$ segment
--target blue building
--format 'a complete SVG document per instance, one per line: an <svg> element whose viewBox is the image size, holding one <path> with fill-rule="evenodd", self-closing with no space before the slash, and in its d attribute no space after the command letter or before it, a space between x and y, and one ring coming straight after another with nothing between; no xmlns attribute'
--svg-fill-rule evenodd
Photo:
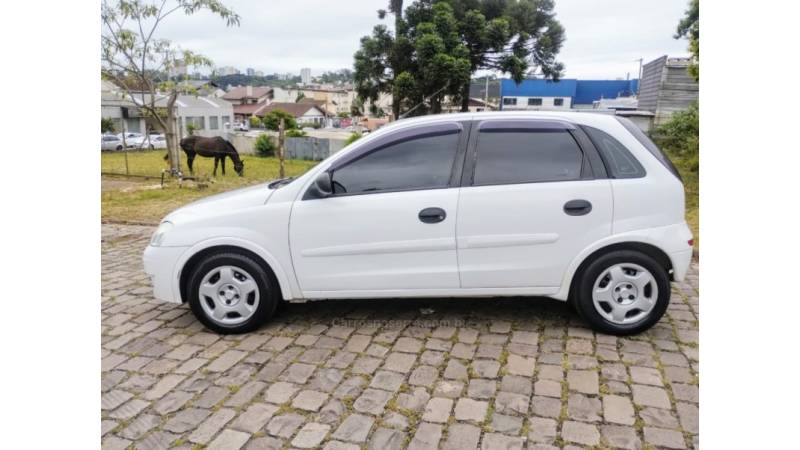
<svg viewBox="0 0 800 450"><path fill-rule="evenodd" d="M590 80L562 79L556 82L542 79L527 79L518 84L510 79L502 79L500 88L501 110L542 110L584 108L592 108L593 102L603 99L610 99L635 95L638 87L638 79L628 80Z"/></svg>

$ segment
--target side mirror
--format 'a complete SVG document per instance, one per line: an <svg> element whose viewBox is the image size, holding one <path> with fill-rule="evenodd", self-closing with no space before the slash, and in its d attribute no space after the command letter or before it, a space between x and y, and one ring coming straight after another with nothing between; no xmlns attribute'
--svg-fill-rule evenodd
<svg viewBox="0 0 800 450"><path fill-rule="evenodd" d="M324 171L318 175L314 182L314 186L319 198L327 197L333 194L332 181L332 176L328 171Z"/></svg>

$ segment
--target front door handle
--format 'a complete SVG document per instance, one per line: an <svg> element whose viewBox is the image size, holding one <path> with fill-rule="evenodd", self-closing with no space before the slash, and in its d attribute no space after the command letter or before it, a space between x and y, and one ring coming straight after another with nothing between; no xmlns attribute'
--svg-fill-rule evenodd
<svg viewBox="0 0 800 450"><path fill-rule="evenodd" d="M442 222L446 217L446 213L443 209L436 207L430 207L424 209L419 212L418 217L421 222L426 223L435 223Z"/></svg>
<svg viewBox="0 0 800 450"><path fill-rule="evenodd" d="M577 199L566 202L563 208L564 212L568 215L575 216L585 215L592 211L592 205L588 200Z"/></svg>

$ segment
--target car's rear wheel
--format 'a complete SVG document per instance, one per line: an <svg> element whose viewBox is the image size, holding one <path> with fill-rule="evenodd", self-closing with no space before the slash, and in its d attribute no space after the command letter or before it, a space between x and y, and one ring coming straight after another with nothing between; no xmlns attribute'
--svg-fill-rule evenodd
<svg viewBox="0 0 800 450"><path fill-rule="evenodd" d="M210 255L196 265L190 277L187 290L190 307L197 318L208 328L219 333L228 334L245 333L256 329L266 322L274 313L280 298L277 283L263 267L247 255L233 252L224 252Z"/></svg>
<svg viewBox="0 0 800 450"><path fill-rule="evenodd" d="M648 329L661 319L667 308L670 298L670 283L666 269L651 257L643 253L629 250L618 250L603 255L591 262L581 273L574 294L574 304L580 315L597 331L618 335L625 335L638 333Z"/></svg>
<svg viewBox="0 0 800 450"><path fill-rule="evenodd" d="M116 150L119 151L123 150L123 146L121 145L117 145Z"/></svg>

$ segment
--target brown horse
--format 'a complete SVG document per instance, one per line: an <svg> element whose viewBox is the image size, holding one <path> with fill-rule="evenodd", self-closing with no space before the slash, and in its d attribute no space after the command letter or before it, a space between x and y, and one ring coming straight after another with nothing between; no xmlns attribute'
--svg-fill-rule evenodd
<svg viewBox="0 0 800 450"><path fill-rule="evenodd" d="M240 158L237 151L231 143L221 137L204 137L192 135L184 138L180 142L180 146L187 155L187 164L191 174L193 171L193 162L196 155L214 158L214 168L213 175L216 176L217 168L220 162L222 166L222 174L225 175L225 158L230 157L234 165L234 169L239 176L243 176L243 162ZM168 155L163 159L168 160Z"/></svg>

